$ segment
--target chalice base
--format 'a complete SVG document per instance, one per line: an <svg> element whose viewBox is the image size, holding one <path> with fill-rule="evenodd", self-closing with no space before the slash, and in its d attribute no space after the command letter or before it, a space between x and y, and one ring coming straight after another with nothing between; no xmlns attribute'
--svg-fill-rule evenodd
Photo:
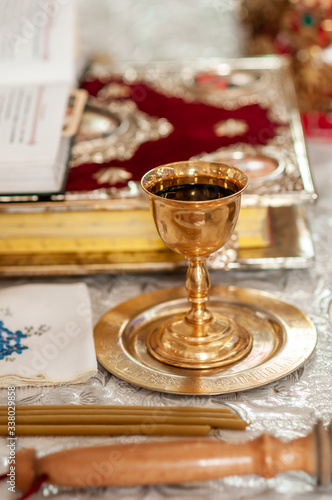
<svg viewBox="0 0 332 500"><path fill-rule="evenodd" d="M251 334L242 326L235 321L213 311L212 319L206 324L191 324L186 318L186 314L180 314L170 318L159 328L151 332L147 339L147 349L152 356L163 363L180 368L201 369L214 368L237 363L250 353L253 343Z"/></svg>

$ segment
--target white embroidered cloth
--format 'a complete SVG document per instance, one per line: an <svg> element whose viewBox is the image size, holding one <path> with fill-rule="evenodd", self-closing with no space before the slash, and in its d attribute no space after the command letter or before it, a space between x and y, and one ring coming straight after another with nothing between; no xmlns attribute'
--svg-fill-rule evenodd
<svg viewBox="0 0 332 500"><path fill-rule="evenodd" d="M72 284L31 284L4 288L0 289L0 387L11 385L42 385L85 381L97 372L97 364L93 338L92 314L89 294L87 286L82 282Z"/></svg>

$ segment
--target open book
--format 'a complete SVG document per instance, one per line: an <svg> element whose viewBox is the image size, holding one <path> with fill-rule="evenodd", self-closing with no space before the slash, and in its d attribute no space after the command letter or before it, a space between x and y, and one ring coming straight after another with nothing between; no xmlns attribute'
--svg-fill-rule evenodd
<svg viewBox="0 0 332 500"><path fill-rule="evenodd" d="M55 0L50 1L30 0L13 0L0 3L1 30L0 36L0 194L52 193L61 191L64 182L69 151L70 138L60 138L70 91L74 82L74 0Z"/></svg>

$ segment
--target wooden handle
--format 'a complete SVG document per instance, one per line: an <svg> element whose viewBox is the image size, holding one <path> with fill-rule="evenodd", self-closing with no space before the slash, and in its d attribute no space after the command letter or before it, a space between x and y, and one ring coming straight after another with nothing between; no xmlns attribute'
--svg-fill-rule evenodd
<svg viewBox="0 0 332 500"><path fill-rule="evenodd" d="M242 444L234 444L218 441L195 439L180 441L141 443L70 449L44 456L38 459L32 450L20 450L16 456L16 484L18 489L26 492L39 477L46 475L50 483L61 486L74 487L127 486L197 481L214 479L230 475L258 474L267 478L288 470L301 470L311 474L317 474L316 439L314 433L290 442L283 442L269 435L263 435L253 441Z"/></svg>

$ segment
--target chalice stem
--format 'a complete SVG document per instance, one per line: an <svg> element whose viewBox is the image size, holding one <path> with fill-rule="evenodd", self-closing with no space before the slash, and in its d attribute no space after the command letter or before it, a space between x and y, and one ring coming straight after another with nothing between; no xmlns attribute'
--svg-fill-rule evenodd
<svg viewBox="0 0 332 500"><path fill-rule="evenodd" d="M208 311L207 306L209 299L209 290L211 285L210 282L209 273L206 265L204 259L196 258L192 258L190 262L186 278L186 288L188 295L188 300L191 304L191 308L186 317L186 319L189 323L197 325L203 325L209 323L212 319L212 314ZM203 333L205 331L200 329L199 332Z"/></svg>

